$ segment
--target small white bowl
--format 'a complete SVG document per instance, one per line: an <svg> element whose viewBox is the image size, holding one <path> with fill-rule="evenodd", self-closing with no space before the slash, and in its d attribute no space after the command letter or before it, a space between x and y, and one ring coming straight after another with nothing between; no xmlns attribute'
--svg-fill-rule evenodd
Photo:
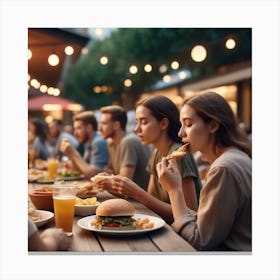
<svg viewBox="0 0 280 280"><path fill-rule="evenodd" d="M97 202L93 205L79 205L75 204L75 215L80 216L87 216L91 215L96 214L96 209L100 203L98 202Z"/></svg>
<svg viewBox="0 0 280 280"><path fill-rule="evenodd" d="M39 210L35 210L35 212L39 217L40 215L40 219L36 221L33 222L38 226L36 227L40 227L44 225L50 221L54 216L54 213L50 212L51 211Z"/></svg>

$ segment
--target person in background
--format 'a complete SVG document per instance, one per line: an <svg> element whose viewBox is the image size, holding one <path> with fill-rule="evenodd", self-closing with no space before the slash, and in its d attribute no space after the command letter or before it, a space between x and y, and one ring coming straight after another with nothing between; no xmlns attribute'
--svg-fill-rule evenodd
<svg viewBox="0 0 280 280"><path fill-rule="evenodd" d="M181 139L177 136L180 128L179 116L179 112L175 104L169 98L162 96L154 96L140 100L136 105L136 120L137 124L135 130L142 144L147 145L152 144L154 148L146 169L150 172L148 188L146 192L132 181L125 177L121 176L114 176L112 185L110 191L114 191L122 195L130 197L140 202L153 210L157 213L169 223L173 221L172 211L168 195L165 189L159 184L156 169L156 165L163 157L167 156L182 145ZM185 203L192 209L196 210L198 206L198 198L201 186L196 166L193 158L189 153L182 160L178 161L179 168L182 176L182 182L184 191L182 197Z"/></svg>
<svg viewBox="0 0 280 280"><path fill-rule="evenodd" d="M60 151L60 147L62 139L67 138L65 139L69 139L69 140L75 148L77 148L79 143L78 142L78 141L73 134L71 134L63 130L63 125L61 120L57 119L53 119L48 125L49 130L49 134L54 140L54 147L51 156L57 158L61 159L63 155Z"/></svg>
<svg viewBox="0 0 280 280"><path fill-rule="evenodd" d="M100 108L101 116L99 126L99 130L103 138L108 140L109 161L107 167L107 172L114 174L119 174L123 176L128 177L144 189L147 189L149 174L146 169L150 154L149 149L148 149L142 145L138 137L133 133L126 132L127 118L127 113L121 106L113 105L112 106L108 106Z"/></svg>
<svg viewBox="0 0 280 280"><path fill-rule="evenodd" d="M68 133L74 135L74 129L72 125L64 125L63 130Z"/></svg>
<svg viewBox="0 0 280 280"><path fill-rule="evenodd" d="M85 175L86 178L89 178L104 170L105 166L107 165L109 156L107 148L107 142L102 138L97 130L98 128L97 121L93 112L94 111L85 111L78 114L73 117L74 134L78 141L85 144L85 151L82 157L78 150L77 150L70 141L71 140L65 138L61 140L60 151L62 152L71 160L73 169L78 171Z"/></svg>
<svg viewBox="0 0 280 280"><path fill-rule="evenodd" d="M55 228L51 228L44 230L40 235L37 228L37 227L33 221L29 218L28 219L28 251L67 251L69 248L71 244L71 238L67 236L67 234L61 229Z"/></svg>
<svg viewBox="0 0 280 280"><path fill-rule="evenodd" d="M46 160L49 156L49 145L47 139L47 127L45 123L40 120L36 118L29 120L29 124L28 126L30 131L35 137L33 144L31 149L34 151L34 159L39 159Z"/></svg>
<svg viewBox="0 0 280 280"><path fill-rule="evenodd" d="M200 202L197 211L192 210L184 203L181 177L174 161L165 158L156 166L160 183L168 191L175 221L172 225L174 230L184 238L194 247L198 250L222 250L251 251L252 233L252 174L251 145L246 136L240 133L237 127L233 111L225 99L217 93L211 92L192 97L184 101L180 114L181 126L179 134L183 142L189 143L191 154L199 150L202 155L210 164L200 196Z"/></svg>

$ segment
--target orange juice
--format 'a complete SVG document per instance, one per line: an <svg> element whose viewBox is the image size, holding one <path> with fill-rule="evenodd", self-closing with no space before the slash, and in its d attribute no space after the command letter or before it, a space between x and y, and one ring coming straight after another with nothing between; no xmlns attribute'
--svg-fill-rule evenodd
<svg viewBox="0 0 280 280"><path fill-rule="evenodd" d="M72 234L72 228L74 217L74 211L75 197L71 196L71 197L64 196L66 197L54 197L53 199L54 203L55 223L55 224L57 228L61 228L70 235Z"/></svg>
<svg viewBox="0 0 280 280"><path fill-rule="evenodd" d="M48 177L51 179L55 179L56 177L59 165L59 161L56 159L50 159L47 161Z"/></svg>

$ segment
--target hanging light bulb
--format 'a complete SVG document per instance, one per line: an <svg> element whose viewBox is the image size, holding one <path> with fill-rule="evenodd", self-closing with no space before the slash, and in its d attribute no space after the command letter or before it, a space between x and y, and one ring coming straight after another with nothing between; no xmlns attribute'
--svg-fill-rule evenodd
<svg viewBox="0 0 280 280"><path fill-rule="evenodd" d="M130 79L126 79L124 82L124 84L126 87L130 87L132 85L132 81Z"/></svg>
<svg viewBox="0 0 280 280"><path fill-rule="evenodd" d="M138 71L138 69L136 65L131 65L129 69L129 72L132 74L136 74Z"/></svg>
<svg viewBox="0 0 280 280"><path fill-rule="evenodd" d="M100 63L103 65L106 65L108 62L108 58L106 56L102 56L100 59Z"/></svg>
<svg viewBox="0 0 280 280"><path fill-rule="evenodd" d="M28 60L30 60L32 56L32 52L29 48L28 50Z"/></svg>
<svg viewBox="0 0 280 280"><path fill-rule="evenodd" d="M234 39L230 38L226 41L225 45L227 49L234 49L236 45L236 43Z"/></svg>
<svg viewBox="0 0 280 280"><path fill-rule="evenodd" d="M204 61L207 56L207 51L205 47L201 45L196 45L191 51L191 56L193 60L197 62L201 62Z"/></svg>
<svg viewBox="0 0 280 280"><path fill-rule="evenodd" d="M48 62L51 66L55 66L59 64L59 57L55 54L51 54L48 58Z"/></svg>
<svg viewBox="0 0 280 280"><path fill-rule="evenodd" d="M72 55L74 52L74 50L72 46L68 46L64 48L66 49L64 50L66 55Z"/></svg>
<svg viewBox="0 0 280 280"><path fill-rule="evenodd" d="M177 61L173 61L171 64L171 68L174 70L178 69L179 67L179 62Z"/></svg>
<svg viewBox="0 0 280 280"><path fill-rule="evenodd" d="M152 66L150 64L146 64L144 67L144 71L147 72L151 72L152 70Z"/></svg>

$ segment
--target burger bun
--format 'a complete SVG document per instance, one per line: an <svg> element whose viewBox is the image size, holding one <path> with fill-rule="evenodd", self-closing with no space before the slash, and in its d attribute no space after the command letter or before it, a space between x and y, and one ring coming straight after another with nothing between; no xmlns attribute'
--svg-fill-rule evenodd
<svg viewBox="0 0 280 280"><path fill-rule="evenodd" d="M96 211L96 215L101 216L109 216L113 217L118 216L130 216L134 215L135 211L135 209L133 205L128 201L124 199L116 198L112 198L114 199L109 199L103 202L97 207Z"/></svg>

